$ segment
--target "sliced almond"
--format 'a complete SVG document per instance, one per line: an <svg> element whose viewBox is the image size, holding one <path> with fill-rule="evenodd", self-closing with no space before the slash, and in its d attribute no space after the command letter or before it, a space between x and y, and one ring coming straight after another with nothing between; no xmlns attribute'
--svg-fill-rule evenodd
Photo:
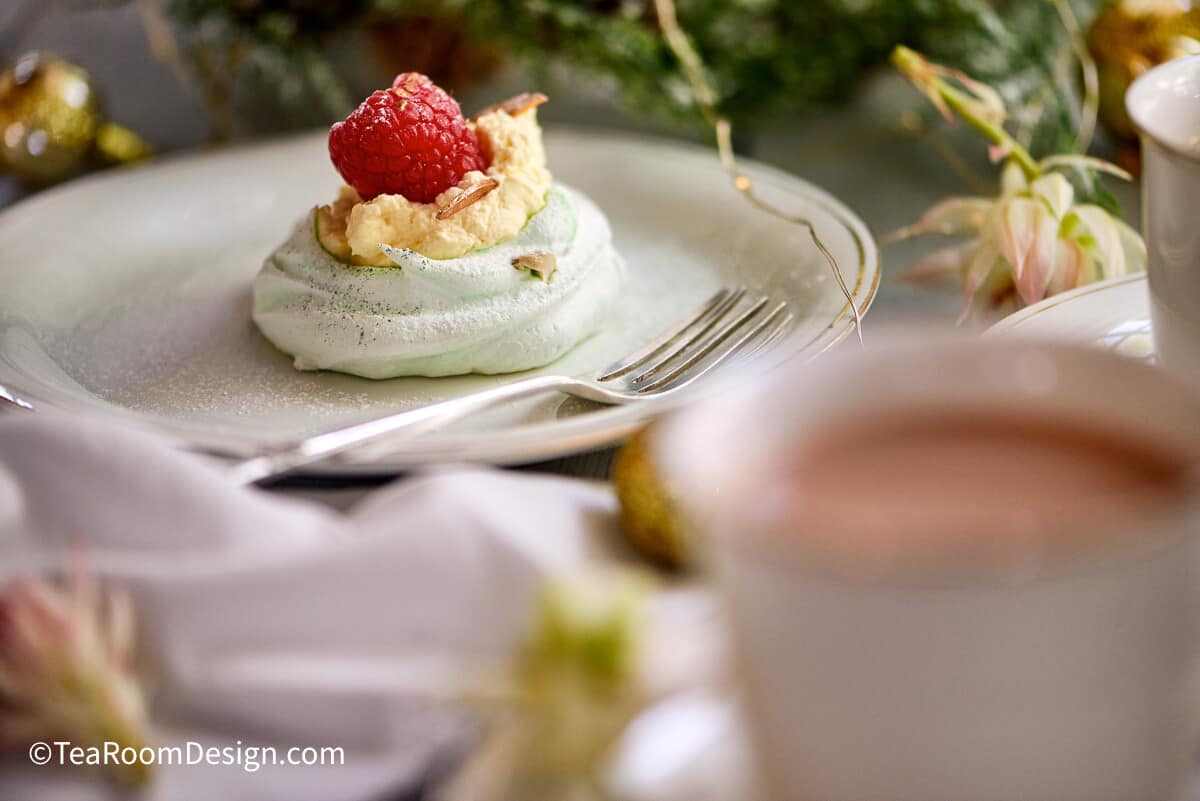
<svg viewBox="0 0 1200 801"><path fill-rule="evenodd" d="M557 263L556 255L547 251L540 251L518 256L511 261L515 269L528 271L543 281L548 281L556 269Z"/></svg>
<svg viewBox="0 0 1200 801"><path fill-rule="evenodd" d="M548 101L548 97L541 93L524 92L501 102L487 107L475 114L471 120L475 120L484 115L496 111L503 111L512 116L517 116Z"/></svg>
<svg viewBox="0 0 1200 801"><path fill-rule="evenodd" d="M475 203L499 186L499 182L495 177L486 176L479 181L461 192L445 205L440 207L436 215L436 219L443 220L450 217Z"/></svg>

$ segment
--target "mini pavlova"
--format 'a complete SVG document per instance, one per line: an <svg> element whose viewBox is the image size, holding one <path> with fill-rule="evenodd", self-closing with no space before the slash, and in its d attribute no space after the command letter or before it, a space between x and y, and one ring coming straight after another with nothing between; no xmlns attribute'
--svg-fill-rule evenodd
<svg viewBox="0 0 1200 801"><path fill-rule="evenodd" d="M467 121L455 100L421 74L398 75L391 88L374 92L344 121L333 125L329 138L330 158L347 184L333 203L316 208L266 260L254 283L253 320L272 343L293 356L298 370L330 369L371 378L512 372L542 366L556 359L602 327L620 292L624 270L604 214L579 191L554 182L547 168L536 108L547 98L528 93L490 107Z"/></svg>

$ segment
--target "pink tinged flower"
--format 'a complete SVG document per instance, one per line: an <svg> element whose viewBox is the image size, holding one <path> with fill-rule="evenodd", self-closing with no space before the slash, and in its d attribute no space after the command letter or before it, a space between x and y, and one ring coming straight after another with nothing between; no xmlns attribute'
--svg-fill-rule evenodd
<svg viewBox="0 0 1200 801"><path fill-rule="evenodd" d="M964 245L957 245L944 248L932 252L908 267L900 276L901 281L916 284L932 284L947 278L958 279L962 277L964 265L975 248L975 242Z"/></svg>
<svg viewBox="0 0 1200 801"><path fill-rule="evenodd" d="M1056 266L1046 293L1053 294L1075 288L1081 284L1088 258L1077 242L1067 239L1058 239L1056 246Z"/></svg>
<svg viewBox="0 0 1200 801"><path fill-rule="evenodd" d="M1146 259L1145 244L1133 229L1097 206L1077 205L1074 188L1058 169L1104 172L1130 181L1130 174L1113 164L1082 154L1057 154L1038 162L1001 127L1006 112L998 92L960 72L932 62L902 45L893 50L892 61L949 120L951 110L964 117L992 141L989 153L994 162L1005 159L997 198L952 198L933 207L915 224L886 237L883 243L928 233L975 236L972 242L932 253L907 273L906 278L922 279L959 272L968 304L973 297L986 291L994 305L1014 299L1027 306L1049 295L1099 278L1143 269Z"/></svg>
<svg viewBox="0 0 1200 801"><path fill-rule="evenodd" d="M983 228L995 202L994 199L981 197L951 197L939 202L925 212L916 223L893 232L884 237L883 242L885 244L927 234L954 235L978 234Z"/></svg>
<svg viewBox="0 0 1200 801"><path fill-rule="evenodd" d="M146 711L144 696L130 665L134 631L132 608L126 596L110 592L104 597L78 559L65 586L27 579L14 581L0 590L0 748L24 749L32 741L66 740L81 746L99 746L108 741L139 749L145 745ZM138 785L149 778L151 766L138 763L113 768L117 779Z"/></svg>
<svg viewBox="0 0 1200 801"><path fill-rule="evenodd" d="M1033 244L1024 273L1016 282L1018 293L1026 305L1038 302L1045 297L1057 265L1060 222L1052 214L1039 211L1035 218L1035 231Z"/></svg>
<svg viewBox="0 0 1200 801"><path fill-rule="evenodd" d="M984 241L975 250L967 265L964 277L964 294L963 305L959 318L960 323L966 319L970 312L974 297L998 263L1000 254L996 246L990 241Z"/></svg>
<svg viewBox="0 0 1200 801"><path fill-rule="evenodd" d="M1018 293L1025 305L1036 302L1044 296L1054 270L1059 222L1043 202L1027 197L1014 197L1005 201L996 221L995 239L1002 255L1011 267Z"/></svg>
<svg viewBox="0 0 1200 801"><path fill-rule="evenodd" d="M1102 208L1090 205L1082 205L1073 209L1071 217L1068 221L1074 238L1094 251L1104 277L1116 277L1127 273L1127 262L1124 245L1117 221Z"/></svg>
<svg viewBox="0 0 1200 801"><path fill-rule="evenodd" d="M1039 210L1038 204L1030 198L1017 197L1003 201L995 218L993 237L1017 280L1023 275L1027 258L1033 242L1035 226L1035 218Z"/></svg>
<svg viewBox="0 0 1200 801"><path fill-rule="evenodd" d="M1029 184L1025 174L1021 168L1015 161L1009 160L1005 165L1001 172L1001 196L1009 196L1018 193L1028 188Z"/></svg>
<svg viewBox="0 0 1200 801"><path fill-rule="evenodd" d="M1038 178L1029 187L1030 193L1036 198L1042 201L1057 220L1061 220L1070 210L1074 200L1074 190L1068 180L1058 173L1051 173Z"/></svg>
<svg viewBox="0 0 1200 801"><path fill-rule="evenodd" d="M987 215L993 204L992 199L972 197L957 197L942 201L927 211L917 223L922 233L937 233L951 235L978 233L982 228Z"/></svg>

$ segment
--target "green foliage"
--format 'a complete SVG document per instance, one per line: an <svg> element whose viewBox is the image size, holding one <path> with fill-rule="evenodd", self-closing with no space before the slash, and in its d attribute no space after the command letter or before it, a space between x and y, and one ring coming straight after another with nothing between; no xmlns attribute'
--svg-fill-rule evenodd
<svg viewBox="0 0 1200 801"><path fill-rule="evenodd" d="M709 69L724 112L737 120L805 109L822 100L837 96L853 78L887 51L890 30L896 31L898 2L880 2L861 14L848 12L838 0L807 0L803 3L712 0L684 0L679 3L679 17ZM651 2L617 4L614 12L583 11L584 4L573 2L500 0L479 5L480 14L474 21L480 30L496 31L519 52L535 59L547 54L583 68L613 76L631 106L678 119L693 115L690 93L659 36Z"/></svg>
<svg viewBox="0 0 1200 801"><path fill-rule="evenodd" d="M1051 0L677 0L679 18L709 69L723 112L737 121L802 113L847 96L861 76L884 59L894 44L905 43L999 88L1012 108L1024 110L1015 123L1026 130L1034 154L1071 149L1078 103L1066 36ZM281 81L290 62L295 76L310 74L322 39L344 27L366 21L435 13L454 19L481 40L500 45L538 67L561 61L586 72L612 77L630 108L684 124L696 121L689 90L660 37L651 0L347 0L169 0L169 11L208 47L225 40L260 53L244 63L270 67ZM1104 0L1072 0L1084 25ZM306 105L330 114L346 98L329 96ZM316 91L337 94L326 76L315 86Z"/></svg>
<svg viewBox="0 0 1200 801"><path fill-rule="evenodd" d="M909 34L917 49L929 54L934 60L965 70L973 77L999 89L1013 115L1013 123L1024 130L1034 156L1073 151L1080 99L1067 35L1052 0L1006 0L990 3L983 0L913 0L916 22ZM1102 0L1076 0L1071 4L1082 25L1087 23L1102 4Z"/></svg>

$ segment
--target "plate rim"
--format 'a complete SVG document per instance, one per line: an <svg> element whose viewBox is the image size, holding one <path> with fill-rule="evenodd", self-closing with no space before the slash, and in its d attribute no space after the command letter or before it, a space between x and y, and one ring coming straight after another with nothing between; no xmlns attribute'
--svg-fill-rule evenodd
<svg viewBox="0 0 1200 801"><path fill-rule="evenodd" d="M1005 335L1026 324L1032 319L1056 308L1090 295L1106 292L1129 284L1146 282L1147 278L1145 271L1112 278L1105 279L1050 297L1012 313L1001 319L986 330L985 335Z"/></svg>
<svg viewBox="0 0 1200 801"><path fill-rule="evenodd" d="M587 420L587 416L574 419L577 425L563 430L570 421L546 421L493 434L484 442L469 443L470 436L410 442L368 462L330 461L300 472L307 476L330 477L392 475L421 467L455 461L507 465L526 464L615 445L672 405L652 401L623 407L627 412L617 419ZM739 166L754 179L814 204L850 235L860 258L851 296L863 318L877 298L882 273L879 246L864 221L842 201L816 184L778 167L749 158L739 158ZM192 162L225 158L295 144L324 134L319 131L307 131L255 142L241 143L216 151L192 150L169 154L147 165L95 173L26 198L0 211L0 225L57 198L111 182L161 171ZM685 158L703 158L720 170L715 150L699 143L651 134L594 126L551 124L546 126L547 139L566 138L604 142L619 146L624 143ZM192 442L179 431L162 430L172 423L158 415L137 412L97 398L98 403L66 403L46 398L21 386L20 375L15 382L0 362L0 383L38 408L104 414L148 425L183 449L204 450L203 443ZM813 358L844 340L855 328L850 301L846 301L825 327L800 346L774 349L785 353L782 359Z"/></svg>

